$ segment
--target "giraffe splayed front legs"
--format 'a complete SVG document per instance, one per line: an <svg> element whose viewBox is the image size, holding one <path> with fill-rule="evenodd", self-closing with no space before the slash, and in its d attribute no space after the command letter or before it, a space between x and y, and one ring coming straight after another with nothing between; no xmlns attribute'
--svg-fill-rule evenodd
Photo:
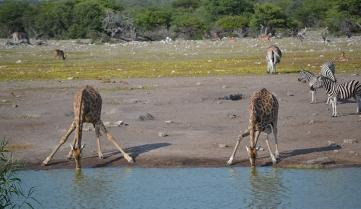
<svg viewBox="0 0 361 209"><path fill-rule="evenodd" d="M227 162L228 165L232 165L236 153L239 145L242 139L247 136L250 136L249 144L246 148L249 158L251 166L255 166L255 162L257 154L257 144L260 133L262 132L267 133L266 142L271 159L274 165L279 157L278 145L277 140L277 131L278 109L279 106L276 97L270 93L270 92L263 88L263 89L254 93L250 99L249 108L248 106L249 116L249 124L248 128L245 133L239 136L236 144L231 156ZM269 134L273 132L274 136L275 144L275 155L273 155L269 142Z"/></svg>
<svg viewBox="0 0 361 209"><path fill-rule="evenodd" d="M81 144L82 136L82 127L84 122L88 123L92 123L95 128L96 135L97 139L97 150L99 158L103 158L103 155L101 151L100 138L101 134L104 134L109 141L122 153L124 157L128 162L133 163L134 161L132 157L127 154L115 140L115 138L108 132L101 119L101 115L102 101L101 97L97 91L91 86L87 86L76 93L74 101L74 119L68 130L64 136L60 139L59 144L55 147L51 153L43 162L44 165L48 165L48 164L58 150L67 140L74 130L76 131L73 142L71 145L71 149L67 157L69 158L74 157L76 163L76 167L80 169L80 156L82 149L83 145Z"/></svg>

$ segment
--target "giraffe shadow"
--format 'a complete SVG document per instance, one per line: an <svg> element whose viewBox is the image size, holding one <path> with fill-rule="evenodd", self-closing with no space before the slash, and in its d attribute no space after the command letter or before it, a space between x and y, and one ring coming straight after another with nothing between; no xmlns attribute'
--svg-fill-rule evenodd
<svg viewBox="0 0 361 209"><path fill-rule="evenodd" d="M338 145L331 145L329 146L318 147L312 148L296 149L288 151L285 151L280 153L280 157L279 159L280 161L290 157L307 154L319 152L325 152L329 151L338 150L342 148Z"/></svg>
<svg viewBox="0 0 361 209"><path fill-rule="evenodd" d="M311 153L324 152L336 150L338 150L342 148L338 145L330 145L332 146L327 146L311 148L300 149L296 149L288 151L281 152L279 157L277 161L278 161L278 163L287 158L295 156L309 154ZM270 161L266 159L270 159L269 156L264 156L259 158L260 159L267 160L260 165L260 167L272 166L274 164Z"/></svg>
<svg viewBox="0 0 361 209"><path fill-rule="evenodd" d="M135 161L138 156L144 153L157 149L172 145L169 143L154 143L152 144L146 144L138 146L132 147L130 147L124 150L126 151L130 156L132 156ZM108 165L123 158L122 154L121 156L115 158L107 161L103 163L95 165L95 167L103 167ZM119 151L111 151L113 152L104 153L104 160L120 153Z"/></svg>

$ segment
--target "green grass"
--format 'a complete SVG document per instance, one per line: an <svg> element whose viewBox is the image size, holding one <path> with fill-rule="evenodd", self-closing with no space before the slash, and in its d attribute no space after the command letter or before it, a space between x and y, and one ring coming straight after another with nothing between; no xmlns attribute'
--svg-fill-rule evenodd
<svg viewBox="0 0 361 209"><path fill-rule="evenodd" d="M173 77L232 75L259 74L265 74L266 65L265 60L265 48L271 43L261 43L254 39L239 39L235 42L225 41L179 41L168 44L157 42L94 45L77 44L71 41L50 42L48 46L24 46L10 49L0 48L0 81L17 80L40 80L63 79L109 79ZM328 45L324 45L321 41L313 40L306 40L304 44L300 45L297 40L291 38L277 39L273 41L282 49L284 55L281 62L277 67L280 73L294 73L303 68L319 73L319 66L327 60L336 60L337 73L359 73L361 68L361 37L353 37L352 41L342 38L335 39ZM60 48L65 50L67 57L65 61L54 59L53 49ZM348 61L338 63L337 58L341 55L341 51L345 51ZM15 63L20 59L21 63Z"/></svg>

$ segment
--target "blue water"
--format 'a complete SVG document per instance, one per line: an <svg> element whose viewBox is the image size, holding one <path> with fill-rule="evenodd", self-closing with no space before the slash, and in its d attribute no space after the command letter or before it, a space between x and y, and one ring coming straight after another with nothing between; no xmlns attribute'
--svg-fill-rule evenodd
<svg viewBox="0 0 361 209"><path fill-rule="evenodd" d="M42 171L20 171L18 176L22 178L25 187L35 186L35 198L42 204L34 208L59 209L105 209L110 208L153 209L171 209L175 208L188 209L212 209L261 208L348 208L361 208L361 168L348 168L324 170L310 169L277 169L270 167L262 167L255 170L248 168L173 168L169 169L153 168L107 168L83 169L81 173L66 169Z"/></svg>

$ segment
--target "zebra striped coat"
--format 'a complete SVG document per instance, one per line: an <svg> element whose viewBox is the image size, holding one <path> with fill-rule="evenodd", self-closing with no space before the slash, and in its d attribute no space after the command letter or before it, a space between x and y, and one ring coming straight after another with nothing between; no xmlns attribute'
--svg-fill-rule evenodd
<svg viewBox="0 0 361 209"><path fill-rule="evenodd" d="M322 88L322 85L318 86L316 88L312 85L316 82L317 82L317 76L313 73L309 71L305 70L301 70L299 74L298 80L299 82L303 82L306 83L307 81L310 88L311 96L311 103L316 103L316 99L315 94L316 96L316 90L318 88Z"/></svg>
<svg viewBox="0 0 361 209"><path fill-rule="evenodd" d="M326 92L331 99L332 111L332 117L336 117L337 115L337 100L344 100L352 97L355 98L357 105L357 113L360 113L361 109L361 83L360 81L352 80L347 82L341 83L334 82L329 78L323 76L319 76L317 81L320 81L324 87L326 91Z"/></svg>
<svg viewBox="0 0 361 209"><path fill-rule="evenodd" d="M335 73L335 65L332 61L328 61L326 62L321 66L321 70L320 74L323 76L328 78L335 82L336 82Z"/></svg>

